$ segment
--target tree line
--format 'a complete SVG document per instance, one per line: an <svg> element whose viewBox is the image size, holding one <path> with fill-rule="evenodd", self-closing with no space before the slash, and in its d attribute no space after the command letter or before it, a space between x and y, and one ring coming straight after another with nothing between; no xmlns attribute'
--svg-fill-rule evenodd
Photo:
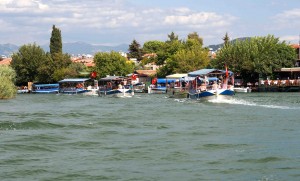
<svg viewBox="0 0 300 181"><path fill-rule="evenodd" d="M166 41L153 40L145 42L142 47L136 40L133 40L128 49L128 58L136 58L140 64L136 65L125 57L121 56L118 52L99 52L94 55L94 60L95 66L91 68L86 67L80 63L73 63L70 58L70 55L62 52L62 38L60 29L53 25L50 41L50 52L46 52L37 44L30 44L21 46L18 51L12 55L11 68L15 71L16 78L12 79L17 85L25 85L29 82L52 83L65 78L78 77L86 76L79 73L82 72L97 72L97 78L105 77L107 75L120 75L124 76L138 69L145 69L145 65L149 63L153 63L161 67L157 71L157 77L164 77L167 75L175 73L185 73L204 68L213 68L224 69L225 64L232 72L241 75L246 81L257 80L259 77L274 76L273 71L284 67L291 67L295 64L296 56L295 50L284 41L281 41L272 35L268 35L264 37L255 37L240 41L231 42L227 32L223 39L224 43L222 48L218 51L215 59L209 56L209 49L203 46L203 39L195 32L189 33L185 39L179 39L177 35L173 32L168 35ZM144 54L152 54L156 56L143 57Z"/></svg>

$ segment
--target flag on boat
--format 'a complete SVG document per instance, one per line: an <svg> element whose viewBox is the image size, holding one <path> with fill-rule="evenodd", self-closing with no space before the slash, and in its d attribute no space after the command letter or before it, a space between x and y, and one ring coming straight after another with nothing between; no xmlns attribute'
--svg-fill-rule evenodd
<svg viewBox="0 0 300 181"><path fill-rule="evenodd" d="M227 79L228 76L228 69L226 64L225 66L225 71L226 69L225 75Z"/></svg>
<svg viewBox="0 0 300 181"><path fill-rule="evenodd" d="M91 72L90 77L90 78L95 79L97 77L97 73L98 72L95 71Z"/></svg>
<svg viewBox="0 0 300 181"><path fill-rule="evenodd" d="M157 78L156 77L152 79L152 83L153 85L157 83Z"/></svg>
<svg viewBox="0 0 300 181"><path fill-rule="evenodd" d="M132 80L136 80L136 78L137 78L135 74L133 73L131 77Z"/></svg>

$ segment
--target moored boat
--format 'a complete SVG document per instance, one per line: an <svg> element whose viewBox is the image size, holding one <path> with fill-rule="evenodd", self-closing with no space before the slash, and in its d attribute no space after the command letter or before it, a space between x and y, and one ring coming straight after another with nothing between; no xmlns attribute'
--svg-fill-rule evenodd
<svg viewBox="0 0 300 181"><path fill-rule="evenodd" d="M131 84L127 84L130 82L125 77L121 76L107 76L109 77L101 78L99 81L99 86L98 95L101 97L107 96L108 97L132 97L134 94L133 87Z"/></svg>
<svg viewBox="0 0 300 181"><path fill-rule="evenodd" d="M59 91L59 84L57 83L53 84L32 84L32 88L31 92L33 93L40 94L57 94Z"/></svg>
<svg viewBox="0 0 300 181"><path fill-rule="evenodd" d="M64 79L58 82L59 84L59 93L66 94L81 94L87 92L86 85L85 85L88 80L91 80L87 78L71 78L69 79Z"/></svg>

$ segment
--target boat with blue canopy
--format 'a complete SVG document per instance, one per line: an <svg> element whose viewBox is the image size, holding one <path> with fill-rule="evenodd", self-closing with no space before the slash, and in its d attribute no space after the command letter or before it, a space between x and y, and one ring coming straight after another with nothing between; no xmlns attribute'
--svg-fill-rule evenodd
<svg viewBox="0 0 300 181"><path fill-rule="evenodd" d="M176 79L157 78L153 78L155 79L152 79L152 83L149 87L148 85L148 93L151 94L165 94L167 91L167 86L171 84L171 83L175 83L176 81Z"/></svg>
<svg viewBox="0 0 300 181"><path fill-rule="evenodd" d="M57 83L53 83L55 84L32 84L32 88L31 92L33 93L42 94L57 94L59 91L59 84Z"/></svg>
<svg viewBox="0 0 300 181"><path fill-rule="evenodd" d="M228 98L233 96L234 95L233 84L234 86L233 72L227 70L227 67L226 70L212 69L203 69L195 71L188 73L189 78L190 76L190 80L188 83L188 87L189 91L188 93L188 97L192 99L197 99L204 100Z"/></svg>
<svg viewBox="0 0 300 181"><path fill-rule="evenodd" d="M106 76L108 77L101 78L99 81L99 86L98 95L101 97L131 97L134 95L133 86L129 80L125 77L121 76Z"/></svg>
<svg viewBox="0 0 300 181"><path fill-rule="evenodd" d="M88 91L86 88L86 84L88 80L91 80L87 78L70 78L68 79L64 79L58 82L59 84L59 93L66 94L79 94L84 93Z"/></svg>

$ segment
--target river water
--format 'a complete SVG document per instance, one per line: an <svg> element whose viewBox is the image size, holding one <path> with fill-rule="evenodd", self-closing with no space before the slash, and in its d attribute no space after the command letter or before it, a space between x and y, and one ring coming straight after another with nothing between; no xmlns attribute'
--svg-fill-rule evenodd
<svg viewBox="0 0 300 181"><path fill-rule="evenodd" d="M235 95L232 100L203 102L184 99L175 99L167 98L163 95L136 94L134 98L117 98L91 97L79 95L35 95L31 94L17 95L16 99L6 100L0 100L0 181L30 180L43 180L110 180L151 181L164 180L177 181L222 180L264 181L277 180L300 180L300 93L241 93Z"/></svg>

